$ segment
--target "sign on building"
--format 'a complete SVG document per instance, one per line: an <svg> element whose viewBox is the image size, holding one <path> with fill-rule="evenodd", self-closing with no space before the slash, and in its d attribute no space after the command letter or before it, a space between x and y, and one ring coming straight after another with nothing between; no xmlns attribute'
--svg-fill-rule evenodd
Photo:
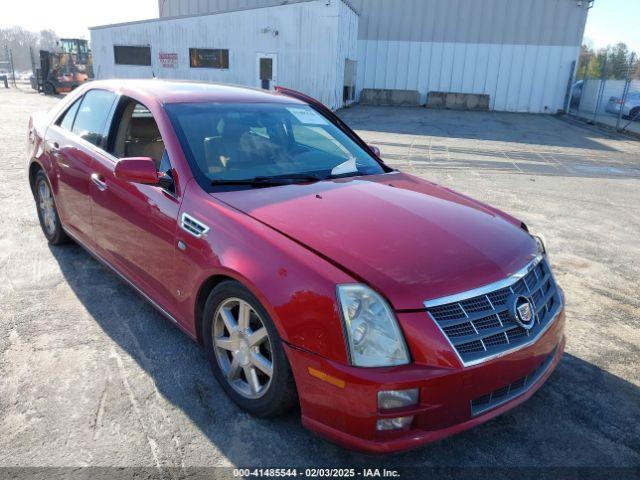
<svg viewBox="0 0 640 480"><path fill-rule="evenodd" d="M169 53L159 52L159 60L162 67L167 68L177 68L178 60L178 53Z"/></svg>

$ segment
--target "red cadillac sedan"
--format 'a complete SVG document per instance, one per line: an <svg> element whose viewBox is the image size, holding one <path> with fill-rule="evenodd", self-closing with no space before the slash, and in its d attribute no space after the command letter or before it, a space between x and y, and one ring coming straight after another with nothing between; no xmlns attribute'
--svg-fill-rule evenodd
<svg viewBox="0 0 640 480"><path fill-rule="evenodd" d="M346 447L373 452L389 452L412 448L478 425L524 402L547 380L564 350L563 294L555 281L541 238L531 234L522 222L494 208L430 182L387 167L375 147L368 146L332 112L313 99L287 89L270 92L233 86L152 80L94 81L71 93L50 112L31 116L28 135L28 175L43 233L53 246L72 239L119 275L170 320L206 349L215 377L232 400L248 412L263 417L280 414L299 403L303 425Z"/></svg>

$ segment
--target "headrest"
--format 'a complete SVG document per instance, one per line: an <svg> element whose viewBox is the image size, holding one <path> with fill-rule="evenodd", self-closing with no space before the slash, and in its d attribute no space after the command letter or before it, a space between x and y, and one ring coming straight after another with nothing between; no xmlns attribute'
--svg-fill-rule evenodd
<svg viewBox="0 0 640 480"><path fill-rule="evenodd" d="M222 135L225 140L238 140L245 133L249 133L249 126L241 122L236 120L237 121L226 121Z"/></svg>
<svg viewBox="0 0 640 480"><path fill-rule="evenodd" d="M133 117L131 120L129 134L131 138L138 139L157 139L161 136L155 120L151 117Z"/></svg>

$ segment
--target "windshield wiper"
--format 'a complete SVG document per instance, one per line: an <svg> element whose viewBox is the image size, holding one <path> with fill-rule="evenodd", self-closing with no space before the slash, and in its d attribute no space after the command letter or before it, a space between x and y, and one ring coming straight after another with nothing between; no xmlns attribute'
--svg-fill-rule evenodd
<svg viewBox="0 0 640 480"><path fill-rule="evenodd" d="M263 186L271 186L284 185L292 183L300 183L315 182L323 180L323 178L318 176L299 174L301 175L293 174L295 175L271 176L273 177L260 176L248 179L213 179L211 182L212 185L240 185Z"/></svg>

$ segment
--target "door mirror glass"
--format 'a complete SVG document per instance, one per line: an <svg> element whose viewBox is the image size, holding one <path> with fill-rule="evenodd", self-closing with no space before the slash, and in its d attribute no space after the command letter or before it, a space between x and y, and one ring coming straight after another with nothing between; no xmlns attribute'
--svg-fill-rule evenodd
<svg viewBox="0 0 640 480"><path fill-rule="evenodd" d="M381 156L381 152L378 146L368 145L369 149L373 152L375 156L379 157Z"/></svg>
<svg viewBox="0 0 640 480"><path fill-rule="evenodd" d="M116 177L121 180L133 183L137 183L149 185L159 185L161 182L161 175L157 170L155 161L149 157L132 157L120 159L116 164L114 171Z"/></svg>

